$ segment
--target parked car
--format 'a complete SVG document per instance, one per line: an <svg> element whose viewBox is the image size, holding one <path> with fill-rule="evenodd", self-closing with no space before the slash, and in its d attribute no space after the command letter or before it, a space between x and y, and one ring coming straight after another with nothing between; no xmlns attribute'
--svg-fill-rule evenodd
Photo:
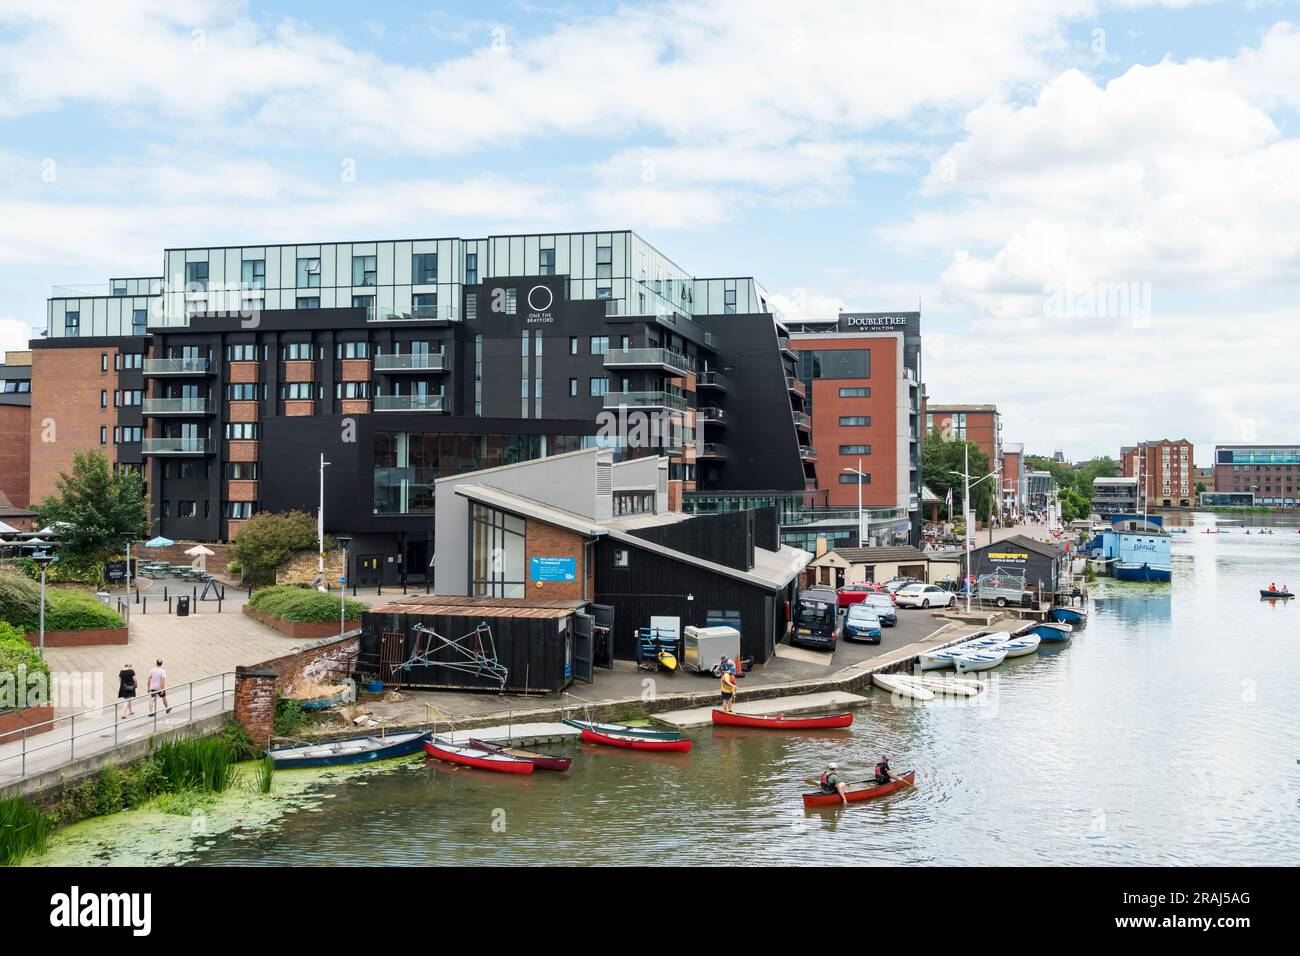
<svg viewBox="0 0 1300 956"><path fill-rule="evenodd" d="M834 649L838 631L837 620L838 616L837 593L829 588L812 588L799 592L790 640L792 644L821 649Z"/></svg>
<svg viewBox="0 0 1300 956"><path fill-rule="evenodd" d="M930 584L912 584L903 588L896 593L897 605L901 607L917 607L921 608L940 607L946 607L952 605L956 598L954 593Z"/></svg>
<svg viewBox="0 0 1300 956"><path fill-rule="evenodd" d="M837 590L838 606L844 608L860 603L868 596L879 591L882 586L869 583L857 583L843 586Z"/></svg>
<svg viewBox="0 0 1300 956"><path fill-rule="evenodd" d="M889 594L869 594L863 603L874 610L884 626L894 626L898 622L894 602L894 597Z"/></svg>
<svg viewBox="0 0 1300 956"><path fill-rule="evenodd" d="M879 644L881 640L881 622L871 605L860 603L849 607L842 625L842 635L845 640L852 641L862 640L871 643Z"/></svg>
<svg viewBox="0 0 1300 956"><path fill-rule="evenodd" d="M908 577L902 577L889 581L884 585L885 589L892 594L895 594L902 589L911 585L924 583L914 578Z"/></svg>

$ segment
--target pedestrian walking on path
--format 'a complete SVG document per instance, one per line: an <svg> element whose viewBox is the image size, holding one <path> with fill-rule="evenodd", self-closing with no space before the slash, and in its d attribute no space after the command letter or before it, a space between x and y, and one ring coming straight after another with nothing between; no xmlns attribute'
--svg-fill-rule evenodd
<svg viewBox="0 0 1300 956"><path fill-rule="evenodd" d="M125 709L122 715L123 719L133 715L133 702L137 694L137 675L129 661L119 673L119 689L118 698L125 701Z"/></svg>
<svg viewBox="0 0 1300 956"><path fill-rule="evenodd" d="M150 717L154 714L157 699L161 699L162 703L166 709L165 713L170 713L171 707L166 694L166 673L163 667L163 662L160 657L156 661L156 665L148 674L148 685L150 693L149 710Z"/></svg>

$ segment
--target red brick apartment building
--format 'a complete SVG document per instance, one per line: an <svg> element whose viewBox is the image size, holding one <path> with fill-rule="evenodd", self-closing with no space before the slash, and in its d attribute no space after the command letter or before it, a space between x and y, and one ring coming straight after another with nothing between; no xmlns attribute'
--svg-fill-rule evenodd
<svg viewBox="0 0 1300 956"><path fill-rule="evenodd" d="M1120 454L1122 473L1125 477L1141 479L1139 490L1148 507L1188 507L1196 502L1194 451L1192 443L1185 439L1163 439L1122 447Z"/></svg>
<svg viewBox="0 0 1300 956"><path fill-rule="evenodd" d="M961 405L957 404L936 404L928 403L926 409L926 431L937 428L945 435L952 438L972 441L986 453L992 468L998 468L1002 457L1001 418L996 405L986 404Z"/></svg>
<svg viewBox="0 0 1300 956"><path fill-rule="evenodd" d="M15 508L24 509L31 503L29 461L31 398L31 360L29 352L8 352L0 366L0 494L6 497Z"/></svg>

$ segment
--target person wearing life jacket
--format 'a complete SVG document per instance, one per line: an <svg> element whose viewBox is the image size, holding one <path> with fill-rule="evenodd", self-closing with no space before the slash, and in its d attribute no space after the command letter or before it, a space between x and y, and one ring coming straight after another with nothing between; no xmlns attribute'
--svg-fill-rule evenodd
<svg viewBox="0 0 1300 956"><path fill-rule="evenodd" d="M881 759L876 763L874 770L874 779L877 784L885 784L893 780L901 779L891 771L889 767L889 759L887 755L882 755Z"/></svg>
<svg viewBox="0 0 1300 956"><path fill-rule="evenodd" d="M822 792L827 794L836 793L840 795L843 804L847 806L848 802L845 793L846 785L840 778L838 774L838 765L834 762L830 762L820 778L820 785Z"/></svg>
<svg viewBox="0 0 1300 956"><path fill-rule="evenodd" d="M730 714L733 710L733 703L736 687L736 679L734 674L731 670L723 669L721 676L721 683L720 692L722 709Z"/></svg>
<svg viewBox="0 0 1300 956"><path fill-rule="evenodd" d="M1269 592L1274 593L1278 590L1277 589L1275 582L1269 584Z"/></svg>

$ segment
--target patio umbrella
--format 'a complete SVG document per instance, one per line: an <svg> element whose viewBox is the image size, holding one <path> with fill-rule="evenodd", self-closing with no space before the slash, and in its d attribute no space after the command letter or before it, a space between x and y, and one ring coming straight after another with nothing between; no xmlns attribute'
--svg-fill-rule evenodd
<svg viewBox="0 0 1300 956"><path fill-rule="evenodd" d="M200 544L184 551L186 555L194 556L197 560L193 564L197 566L199 570L206 570L206 556L213 556L215 552Z"/></svg>
<svg viewBox="0 0 1300 956"><path fill-rule="evenodd" d="M152 548L168 547L174 545L175 542L165 537L160 536L152 539L146 542L144 546Z"/></svg>

